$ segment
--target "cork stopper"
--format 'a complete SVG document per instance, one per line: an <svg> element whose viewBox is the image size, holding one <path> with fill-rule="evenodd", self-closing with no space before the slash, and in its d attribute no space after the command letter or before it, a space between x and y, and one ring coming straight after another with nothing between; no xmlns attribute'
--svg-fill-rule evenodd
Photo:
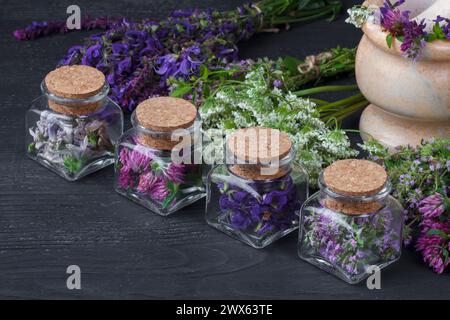
<svg viewBox="0 0 450 320"><path fill-rule="evenodd" d="M356 159L348 159L346 160L340 160L335 162L325 169L323 173L323 179L327 188L333 192L343 196L356 197L368 197L373 196L380 192L385 186L388 179L386 171L383 167L372 161ZM370 213L378 211L383 205L378 201L359 201L352 199L347 201L342 199L335 199L328 197L324 201L324 205L333 210L341 212L350 215L357 215Z"/></svg>
<svg viewBox="0 0 450 320"><path fill-rule="evenodd" d="M378 193L384 186L387 180L387 174L384 168L378 164L369 160L353 159L348 159L346 160L340 160L333 163L324 170L324 181L329 189L341 195L354 196L369 196Z"/></svg>
<svg viewBox="0 0 450 320"><path fill-rule="evenodd" d="M251 127L238 130L231 134L227 141L227 147L236 160L246 162L243 164L237 164L230 166L230 170L237 175L247 179L256 180L276 179L285 175L289 169L285 165L270 171L264 171L268 164L275 161L279 161L289 155L291 151L292 145L290 138L287 134L276 129L260 127Z"/></svg>
<svg viewBox="0 0 450 320"><path fill-rule="evenodd" d="M280 160L288 155L292 146L289 136L285 133L275 129L260 127L251 127L249 128L240 129L231 134L227 142L228 148L236 158L247 161L251 163L263 163L275 160Z"/></svg>
<svg viewBox="0 0 450 320"><path fill-rule="evenodd" d="M71 66L62 66L48 73L44 80L48 92L60 98L73 99L86 99L94 96L100 92L104 87L105 83L105 77L102 72L92 67L83 65L75 65ZM92 113L102 105L102 101L90 103L82 103L70 102L62 104L49 99L49 107L57 112L69 115L80 115Z"/></svg>
<svg viewBox="0 0 450 320"><path fill-rule="evenodd" d="M172 142L172 132L178 129L187 129L193 125L197 116L197 108L191 103L183 99L171 97L158 97L148 99L140 103L136 109L136 119L140 126L152 131L151 133L143 133L139 138L141 143L153 148L163 150L170 150L180 142L184 137L180 137Z"/></svg>

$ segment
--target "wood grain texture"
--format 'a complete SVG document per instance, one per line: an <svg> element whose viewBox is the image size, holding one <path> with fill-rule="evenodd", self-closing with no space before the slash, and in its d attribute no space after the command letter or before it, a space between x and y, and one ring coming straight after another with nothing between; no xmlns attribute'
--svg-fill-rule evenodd
<svg viewBox="0 0 450 320"><path fill-rule="evenodd" d="M450 298L450 283L447 276L438 276L426 268L414 252L406 251L400 261L382 274L382 290L370 291L363 285L351 286L299 260L296 253L297 234L292 234L264 250L259 251L246 246L208 227L203 219L204 201L199 202L168 218L155 215L115 193L112 188L113 172L111 167L91 175L76 183L67 182L24 156L24 115L29 103L39 94L39 84L47 72L52 69L70 46L78 43L87 33L79 32L64 36L55 36L31 42L17 42L10 35L13 30L34 20L65 18L65 9L71 3L67 1L21 1L3 0L0 16L0 50L2 57L0 61L0 109L0 278L0 298L26 298L174 298L213 299L218 298L305 299L318 298L359 299ZM336 22L317 21L279 34L261 34L240 46L242 57L294 55L300 57L334 46L356 46L361 36L361 32L344 23L344 15ZM160 17L177 7L204 7L213 6L223 9L232 8L245 1L139 0L115 1L80 1L76 3L94 16L105 14L135 17L151 16ZM72 264L80 265L82 272L82 290L74 292L66 289L66 267ZM356 115L344 123L347 127L356 128L359 119ZM345 1L348 6L358 1Z"/></svg>

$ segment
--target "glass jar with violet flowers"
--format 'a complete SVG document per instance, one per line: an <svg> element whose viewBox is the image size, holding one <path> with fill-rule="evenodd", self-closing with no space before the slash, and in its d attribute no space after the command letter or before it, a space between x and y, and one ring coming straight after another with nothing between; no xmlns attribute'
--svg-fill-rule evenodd
<svg viewBox="0 0 450 320"><path fill-rule="evenodd" d="M206 193L203 181L203 171L201 163L201 150L198 150L193 142L195 133L200 131L200 119L196 107L191 103L182 99L171 97L156 97L141 102L132 115L133 128L124 133L116 148L115 179L115 190L119 193L158 214L166 216L204 197ZM200 160L195 156L197 151L200 152Z"/></svg>
<svg viewBox="0 0 450 320"><path fill-rule="evenodd" d="M308 196L308 180L306 172L295 160L296 152L288 135L275 129L259 127L253 127L237 130L229 136L225 143L226 163L214 166L208 175L207 192L206 221L213 227L255 248L263 248L298 228L299 224L299 214L301 206Z"/></svg>
<svg viewBox="0 0 450 320"><path fill-rule="evenodd" d="M404 220L403 215L403 209L398 201L390 196L391 186L386 171L382 166L367 160L348 159L337 161L325 169L320 176L319 181L320 190L305 202L302 208L300 227L300 234L298 251L300 258L338 277L351 284L355 284L363 280L372 274L374 270L384 268L399 259L401 254L402 234Z"/></svg>
<svg viewBox="0 0 450 320"><path fill-rule="evenodd" d="M82 65L62 66L48 73L41 84L42 96L33 101L30 108L26 114L26 151L28 156L71 182L84 176L114 163L114 145L123 132L123 114L121 108L107 97L109 90L109 86L102 72L92 67Z"/></svg>

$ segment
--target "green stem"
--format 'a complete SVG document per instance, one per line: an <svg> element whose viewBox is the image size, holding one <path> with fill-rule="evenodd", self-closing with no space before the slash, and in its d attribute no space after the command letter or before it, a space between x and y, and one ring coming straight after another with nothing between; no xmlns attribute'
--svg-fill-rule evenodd
<svg viewBox="0 0 450 320"><path fill-rule="evenodd" d="M334 5L329 5L329 6L321 8L319 13L313 14L306 16L307 13L305 11L305 16L301 17L274 17L267 22L269 22L269 26L279 25L280 24L293 23L304 22L312 20L337 12L338 8L338 6Z"/></svg>
<svg viewBox="0 0 450 320"><path fill-rule="evenodd" d="M318 107L320 112L337 107L338 107L361 101L363 98L365 101L365 97L360 93L355 95L338 101L322 106Z"/></svg>
<svg viewBox="0 0 450 320"><path fill-rule="evenodd" d="M329 102L324 100L319 99L309 98L310 101L315 103L320 106L323 105L329 104Z"/></svg>
<svg viewBox="0 0 450 320"><path fill-rule="evenodd" d="M346 91L359 89L357 85L343 85L341 86L323 86L311 88L294 92L295 95L300 96L310 95L325 92L331 92Z"/></svg>
<svg viewBox="0 0 450 320"><path fill-rule="evenodd" d="M338 122L340 122L345 118L357 111L368 105L369 102L366 100L360 102L350 106L334 114L325 117L321 119L325 122L326 122L330 120L331 118L335 118Z"/></svg>

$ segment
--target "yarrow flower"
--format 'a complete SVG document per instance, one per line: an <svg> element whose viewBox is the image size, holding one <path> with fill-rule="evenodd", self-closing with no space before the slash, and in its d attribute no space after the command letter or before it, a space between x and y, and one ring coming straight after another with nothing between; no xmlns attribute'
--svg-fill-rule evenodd
<svg viewBox="0 0 450 320"><path fill-rule="evenodd" d="M374 6L368 6L370 7L362 6L354 6L354 7L347 10L347 12L349 16L345 21L346 23L353 24L355 27L360 28L367 22L373 20L374 16L375 13L378 8Z"/></svg>
<svg viewBox="0 0 450 320"><path fill-rule="evenodd" d="M215 94L206 99L200 111L204 130L213 129L228 130L254 126L259 126L275 128L288 133L297 150L297 159L309 174L311 183L316 184L318 176L323 167L338 159L348 158L356 156L357 152L351 148L350 142L344 131L327 127L321 119L316 104L309 100L301 98L290 92L286 92L273 87L273 82L270 78L271 71L265 63L253 65L246 74L245 79L238 85L235 80L232 85L224 85L217 90Z"/></svg>

